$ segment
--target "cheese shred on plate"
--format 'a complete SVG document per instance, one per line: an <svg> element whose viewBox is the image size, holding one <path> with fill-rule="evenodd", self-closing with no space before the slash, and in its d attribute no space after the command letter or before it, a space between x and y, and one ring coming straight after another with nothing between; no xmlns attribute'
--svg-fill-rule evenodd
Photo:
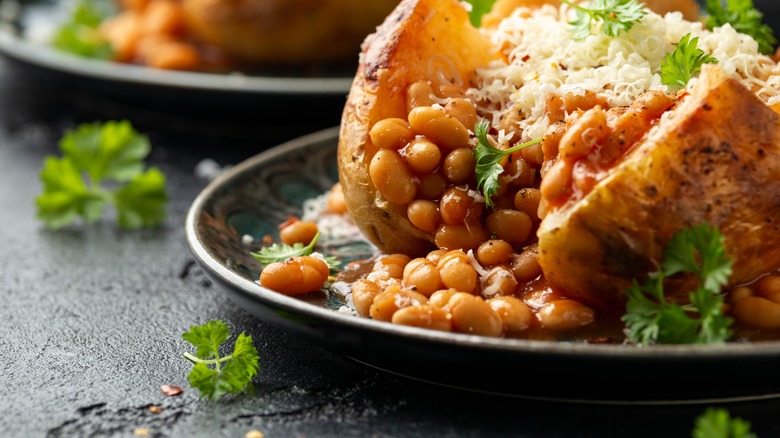
<svg viewBox="0 0 780 438"><path fill-rule="evenodd" d="M541 137L550 123L544 110L546 95L553 93L563 96L570 92L578 96L589 90L604 98L610 107L630 105L641 93L649 90L672 91L661 83L660 66L666 54L673 51L682 37L689 33L699 38L698 48L718 59L718 66L727 74L739 79L769 106L780 102L780 70L772 59L759 53L757 43L752 37L739 33L728 24L710 31L699 22L686 21L678 11L661 16L650 11L628 31L613 39L599 31L578 42L573 39L568 22L574 18L574 11L564 5L559 8L547 5L538 9L519 8L496 28L486 31L507 60L496 61L477 71L477 87L467 90L467 96L479 104L480 113L492 116L494 126L510 112L518 112L525 117L515 126L522 130L522 142ZM695 77L686 85L690 89L697 82Z"/></svg>

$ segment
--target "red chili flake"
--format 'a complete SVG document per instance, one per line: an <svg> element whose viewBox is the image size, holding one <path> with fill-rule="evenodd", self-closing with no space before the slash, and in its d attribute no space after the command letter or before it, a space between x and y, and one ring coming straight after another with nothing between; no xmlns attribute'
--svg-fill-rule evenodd
<svg viewBox="0 0 780 438"><path fill-rule="evenodd" d="M521 58L522 63L523 62L526 62L531 58L530 55L526 55Z"/></svg>
<svg viewBox="0 0 780 438"><path fill-rule="evenodd" d="M163 385L160 387L163 393L167 396L175 396L181 394L184 390L180 387L172 385Z"/></svg>

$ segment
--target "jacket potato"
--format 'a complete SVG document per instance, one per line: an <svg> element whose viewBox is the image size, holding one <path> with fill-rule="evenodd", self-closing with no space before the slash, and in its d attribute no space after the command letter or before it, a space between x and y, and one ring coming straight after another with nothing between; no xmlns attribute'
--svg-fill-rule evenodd
<svg viewBox="0 0 780 438"><path fill-rule="evenodd" d="M477 70L507 58L487 33L473 27L461 3L454 0L403 0L385 22L363 44L361 61L342 116L338 155L339 175L348 210L364 234L384 252L419 256L434 248L469 250L493 236L511 242L519 252L533 247L543 275L553 290L604 309L622 303L626 287L658 266L664 245L683 227L706 221L721 228L734 263L730 285L740 285L780 267L780 235L776 225L780 217L780 137L778 115L752 90L717 67L706 66L692 91L663 94L663 106L625 141L625 131L612 139L622 145L608 172L603 173L582 196L555 203L539 197L564 152L557 144L583 119L615 120L632 110L609 103L587 94L573 96L574 104L554 102L561 97L549 92L547 108L560 109L560 117L548 113L550 123L542 144L513 154L499 163L504 169L493 209L486 207L473 174L461 179L446 173L446 160L464 145L450 147L434 135L432 126L452 125L457 118L468 131L469 149L476 144L473 119L451 108L451 101L463 98L468 88L478 86ZM421 137L434 140L441 148L441 165L433 170L449 189L468 193L459 221L450 221L442 203L447 191L427 193L428 173L420 171L409 157ZM529 116L518 110L492 121L490 143L502 150L511 141L503 128ZM483 17L483 26L492 27L518 5L534 7L549 3L543 0L497 1L492 13ZM387 141L374 127L390 118L403 141L399 144ZM429 89L427 109L418 111L414 89L421 83ZM422 219L410 219L418 201L428 206ZM693 1L679 5L689 16L699 12ZM661 11L668 10L670 2L658 1L647 5ZM460 241L441 237L452 229ZM681 293L683 284L671 285L671 293ZM581 107L582 96L591 98L592 104ZM555 137L555 148L546 148L547 139ZM475 109L483 102L472 98ZM372 165L383 171L372 172Z"/></svg>

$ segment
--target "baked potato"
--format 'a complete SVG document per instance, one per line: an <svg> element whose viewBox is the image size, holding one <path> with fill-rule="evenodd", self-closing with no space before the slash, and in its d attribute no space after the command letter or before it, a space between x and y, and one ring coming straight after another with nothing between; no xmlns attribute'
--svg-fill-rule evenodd
<svg viewBox="0 0 780 438"><path fill-rule="evenodd" d="M308 64L315 62L351 60L358 54L361 41L374 30L397 4L397 0L182 0L182 4L188 27L195 36L224 50L234 57L254 63L273 64Z"/></svg>
<svg viewBox="0 0 780 438"><path fill-rule="evenodd" d="M471 149L476 143L473 120L448 107L453 100L462 98L478 84L477 71L509 56L491 41L488 34L472 27L460 2L452 0L403 0L380 28L365 41L358 70L343 113L338 150L339 175L348 210L366 237L385 252L419 256L434 248L476 250L479 243L492 237L511 242L518 254L535 253L544 278L556 293L605 309L623 302L623 292L633 278L643 278L658 265L664 245L683 227L706 221L721 228L735 266L730 282L737 286L780 267L780 234L776 228L780 215L780 149L777 114L740 81L721 73L718 67L705 68L692 92L662 93L665 105L623 144L623 132L614 138L624 148L614 157L617 164L597 181L583 197L557 204L538 197L558 160L558 143L567 130L589 115L612 121L631 111L626 103L616 105L585 93L572 95L571 103L547 91L549 125L542 144L514 153L499 163L504 169L493 209L486 207L473 174L465 178L451 177L443 166L456 149L434 139L442 151L441 166L432 172L443 174L449 188L468 192L466 212L456 220L448 220L443 201L447 191L432 195L423 193L427 173L416 170L410 160L411 145L422 137L432 138L424 129L456 119L468 130ZM514 109L492 120L490 142L500 149L509 147L512 136L503 132L530 115ZM482 24L491 27L518 4L534 7L549 3L543 0L512 1L500 0ZM411 89L421 82L430 85L426 127L411 120L419 116ZM377 124L391 118L404 144L394 145L373 132ZM427 202L430 220L411 220L412 205L419 200ZM491 119L481 100L469 95L480 116ZM462 241L440 238L446 227L455 228ZM699 10L693 1L680 5L692 16ZM378 176L371 169L377 161L389 162ZM649 2L660 11L668 10L669 1ZM547 137L556 137L554 149L546 149Z"/></svg>

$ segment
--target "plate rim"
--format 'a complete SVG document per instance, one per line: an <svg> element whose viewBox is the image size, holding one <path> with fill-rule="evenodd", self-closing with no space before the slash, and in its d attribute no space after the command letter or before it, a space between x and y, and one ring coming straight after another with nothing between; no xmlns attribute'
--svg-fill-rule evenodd
<svg viewBox="0 0 780 438"><path fill-rule="evenodd" d="M265 306L273 305L316 320L360 330L378 331L387 336L413 337L416 341L444 343L450 346L524 354L543 354L594 359L611 359L653 361L660 360L733 360L737 358L780 358L780 341L735 342L717 345L700 345L696 344L674 345L631 346L627 345L588 344L583 342L558 342L504 338L496 338L402 326L329 310L268 289L239 275L211 255L200 238L197 229L200 214L209 199L225 185L244 176L267 161L295 150L305 148L317 143L338 142L339 126L334 126L283 143L259 153L239 163L203 188L191 204L185 219L185 239L196 261L244 297Z"/></svg>
<svg viewBox="0 0 780 438"><path fill-rule="evenodd" d="M0 52L14 59L52 71L56 71L91 79L182 89L230 93L245 93L279 95L304 95L319 96L346 95L350 90L354 77L310 78L286 76L275 77L234 74L225 74L157 69L136 65L86 58L62 52L38 43L29 41L17 35L4 25L0 29Z"/></svg>

